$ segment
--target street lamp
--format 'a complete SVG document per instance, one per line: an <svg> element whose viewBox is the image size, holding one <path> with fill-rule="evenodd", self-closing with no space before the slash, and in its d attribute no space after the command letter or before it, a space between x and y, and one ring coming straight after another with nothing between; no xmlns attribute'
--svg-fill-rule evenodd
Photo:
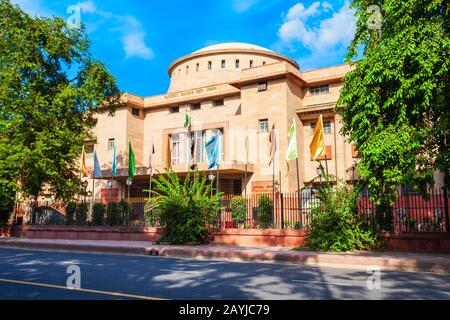
<svg viewBox="0 0 450 320"><path fill-rule="evenodd" d="M213 189L212 185L215 178L215 175L211 173L208 175L208 179L211 183L211 190L210 194L211 192L211 198L213 194Z"/></svg>

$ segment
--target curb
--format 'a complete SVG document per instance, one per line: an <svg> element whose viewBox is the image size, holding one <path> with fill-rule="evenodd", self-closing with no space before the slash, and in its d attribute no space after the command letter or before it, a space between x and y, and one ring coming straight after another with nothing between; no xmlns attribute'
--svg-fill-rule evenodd
<svg viewBox="0 0 450 320"><path fill-rule="evenodd" d="M28 249L40 249L87 252L127 254L190 258L196 258L230 260L296 264L301 266L347 268L357 269L366 271L370 266L377 266L384 270L388 270L408 272L427 272L443 274L450 274L450 258L435 257L423 258L401 258L386 256L361 255L353 254L336 254L289 251L279 252L246 248L241 250L237 247L230 250L211 247L191 247L159 245L139 246L103 245L71 243L28 242L8 239L0 242L0 247L8 247Z"/></svg>

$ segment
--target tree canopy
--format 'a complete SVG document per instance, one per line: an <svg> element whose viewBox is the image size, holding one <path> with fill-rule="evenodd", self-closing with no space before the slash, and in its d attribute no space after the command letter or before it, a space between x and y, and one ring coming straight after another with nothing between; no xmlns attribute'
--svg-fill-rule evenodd
<svg viewBox="0 0 450 320"><path fill-rule="evenodd" d="M354 0L351 5L356 10L357 30L349 49L347 63L358 58L358 53L362 53L362 57L355 65L355 69L344 78L344 85L336 108L343 118L343 132L358 149L360 161L357 167L361 175L367 182L377 201L385 203L395 201L396 187L402 184L408 184L419 187L424 191L426 184L433 182L433 170L437 169L444 173L446 187L450 186L450 162L449 71L450 65L449 2L441 0L371 0ZM382 17L380 28L373 28L374 11L372 5L378 5Z"/></svg>
<svg viewBox="0 0 450 320"><path fill-rule="evenodd" d="M68 200L80 189L81 181L78 176L79 158L85 140L91 138L92 129L95 124L95 114L101 112L111 112L120 99L120 92L115 80L102 63L94 59L89 51L89 42L84 28L75 29L68 27L62 18L33 17L23 12L18 6L14 6L7 0L0 0L0 196L3 200L13 197L16 190L24 195L37 197L44 188L48 188L58 199Z"/></svg>

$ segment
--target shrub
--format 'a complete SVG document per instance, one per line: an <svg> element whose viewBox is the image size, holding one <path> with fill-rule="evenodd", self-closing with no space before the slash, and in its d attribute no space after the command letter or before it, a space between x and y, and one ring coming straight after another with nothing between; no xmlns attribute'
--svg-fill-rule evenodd
<svg viewBox="0 0 450 320"><path fill-rule="evenodd" d="M240 196L236 196L232 198L230 205L231 206L232 218L235 223L239 225L242 225L245 221L247 214L247 200Z"/></svg>
<svg viewBox="0 0 450 320"><path fill-rule="evenodd" d="M66 224L69 225L75 225L75 221L77 214L77 204L73 202L69 202L67 205L66 210Z"/></svg>
<svg viewBox="0 0 450 320"><path fill-rule="evenodd" d="M354 251L358 249L370 250L379 244L377 239L376 232L373 232L365 222L358 214L358 203L359 192L352 187L343 182L339 182L333 187L329 182L319 188L317 195L319 201L316 207L312 208L311 233L308 242L311 249L322 251Z"/></svg>
<svg viewBox="0 0 450 320"><path fill-rule="evenodd" d="M3 200L0 200L0 225L6 225L10 217L13 210L13 203L9 201L5 200L1 199Z"/></svg>
<svg viewBox="0 0 450 320"><path fill-rule="evenodd" d="M272 228L273 226L273 202L268 196L264 195L260 197L258 204L258 223L259 227L265 229Z"/></svg>
<svg viewBox="0 0 450 320"><path fill-rule="evenodd" d="M182 183L178 177L173 171L169 171L167 176L161 175L155 182L156 190L151 191L156 197L156 201L150 202L157 211L159 223L165 231L164 235L160 241L168 242L174 244L194 244L205 243L209 241L210 228L216 221L220 208L219 202L221 197L221 193L215 195L210 198L211 186L206 176L196 172L193 179L188 175Z"/></svg>
<svg viewBox="0 0 450 320"><path fill-rule="evenodd" d="M76 208L76 224L80 226L84 226L87 224L88 208L88 204L86 203L79 203Z"/></svg>
<svg viewBox="0 0 450 320"><path fill-rule="evenodd" d="M99 226L103 225L106 208L104 204L100 203L96 203L93 207L93 220L92 222L94 226Z"/></svg>
<svg viewBox="0 0 450 320"><path fill-rule="evenodd" d="M119 205L121 213L120 224L124 226L129 226L130 224L132 213L132 204L122 199L119 203Z"/></svg>
<svg viewBox="0 0 450 320"><path fill-rule="evenodd" d="M152 198L150 199L149 199L147 204L145 208L144 217L145 225L150 227L154 227L158 225L158 218L160 215L160 209L154 206L157 200L156 198Z"/></svg>
<svg viewBox="0 0 450 320"><path fill-rule="evenodd" d="M116 226L120 225L121 214L121 210L118 204L119 203L112 202L108 204L107 209L107 224L110 226Z"/></svg>

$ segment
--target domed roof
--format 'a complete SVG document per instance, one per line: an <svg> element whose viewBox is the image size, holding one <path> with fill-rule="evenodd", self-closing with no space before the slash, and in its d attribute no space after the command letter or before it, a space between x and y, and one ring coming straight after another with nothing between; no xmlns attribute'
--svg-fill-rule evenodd
<svg viewBox="0 0 450 320"><path fill-rule="evenodd" d="M209 51L224 50L244 50L242 49L249 50L256 50L260 51L273 52L273 51L263 47L247 43L231 42L225 42L227 43L222 43L209 46L196 51L193 53L200 53Z"/></svg>

